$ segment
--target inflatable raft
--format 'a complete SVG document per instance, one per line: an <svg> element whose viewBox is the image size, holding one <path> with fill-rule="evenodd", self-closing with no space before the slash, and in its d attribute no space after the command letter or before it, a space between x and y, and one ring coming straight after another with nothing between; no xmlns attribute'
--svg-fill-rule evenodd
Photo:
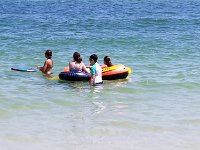
<svg viewBox="0 0 200 150"><path fill-rule="evenodd" d="M59 78L60 80L75 81L89 81L90 79L90 74L82 72L72 72L66 71L68 72L62 72L59 74Z"/></svg>
<svg viewBox="0 0 200 150"><path fill-rule="evenodd" d="M117 64L119 65L115 65L110 67L101 66L102 68L102 79L105 80L110 80L123 79L127 78L127 76L131 73L131 69L121 64ZM65 68L64 68L62 72L59 75L59 79L63 80L74 81L89 81L90 79L90 74L82 72L69 72L69 68L67 67ZM88 65L87 68L90 68Z"/></svg>
<svg viewBox="0 0 200 150"><path fill-rule="evenodd" d="M131 69L121 64L117 64L119 65L115 65L110 67L103 67L102 70L102 79L105 80L110 80L123 79L127 78L127 76L131 73Z"/></svg>

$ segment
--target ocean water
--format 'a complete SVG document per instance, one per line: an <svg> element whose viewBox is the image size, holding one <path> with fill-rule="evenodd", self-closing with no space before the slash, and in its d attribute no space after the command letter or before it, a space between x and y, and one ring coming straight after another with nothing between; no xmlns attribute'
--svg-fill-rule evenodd
<svg viewBox="0 0 200 150"><path fill-rule="evenodd" d="M1 0L0 5L0 75L1 80L0 89L0 150L36 150L91 150L95 149L124 150L196 150L200 149L200 67L200 1L196 0L103 0L76 0L72 1L66 0ZM53 76L57 76L62 69L68 65L74 51L80 51L85 64L89 65L88 57L95 52L99 58L98 62L103 64L103 57L108 54L112 59L113 64L123 64L131 68L132 72L127 80L105 81L103 85L98 87L90 87L87 82L64 82L56 80L49 80L39 72L30 73L11 71L11 67L35 67L44 63L44 53L46 49L52 49L54 63Z"/></svg>

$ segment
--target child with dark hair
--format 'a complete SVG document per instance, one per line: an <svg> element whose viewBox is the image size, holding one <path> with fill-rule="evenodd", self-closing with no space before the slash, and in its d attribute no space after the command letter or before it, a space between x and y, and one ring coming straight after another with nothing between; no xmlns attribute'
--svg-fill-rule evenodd
<svg viewBox="0 0 200 150"><path fill-rule="evenodd" d="M89 59L91 67L91 71L90 74L91 72L91 77L90 82L89 80L90 85L102 84L103 83L102 80L102 70L101 66L97 63L98 58L96 54L92 54Z"/></svg>
<svg viewBox="0 0 200 150"><path fill-rule="evenodd" d="M89 73L89 72L86 68L86 67L82 61L82 59L79 52L74 52L73 57L73 62L72 60L69 64L69 70L74 72L75 70L75 72L79 71L83 71Z"/></svg>
<svg viewBox="0 0 200 150"><path fill-rule="evenodd" d="M110 67L113 66L111 60L112 59L108 56L105 56L104 59L104 64L108 66L106 67Z"/></svg>
<svg viewBox="0 0 200 150"><path fill-rule="evenodd" d="M37 68L42 72L45 74L50 75L52 72L53 65L52 54L52 50L48 49L47 51L46 49L45 56L46 60L45 61L43 67L38 66Z"/></svg>

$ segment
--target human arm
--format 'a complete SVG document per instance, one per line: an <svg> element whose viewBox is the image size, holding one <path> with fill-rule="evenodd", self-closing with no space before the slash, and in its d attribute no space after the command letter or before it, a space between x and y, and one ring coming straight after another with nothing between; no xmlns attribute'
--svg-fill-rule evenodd
<svg viewBox="0 0 200 150"><path fill-rule="evenodd" d="M102 67L100 68L106 68L108 66L104 64L99 65Z"/></svg>
<svg viewBox="0 0 200 150"><path fill-rule="evenodd" d="M38 68L42 73L47 74L48 70L47 71L48 67L48 64L49 66L51 62L49 61L51 60L45 60L44 65L42 67L38 67Z"/></svg>
<svg viewBox="0 0 200 150"><path fill-rule="evenodd" d="M92 66L91 69L91 77L89 83L90 85L94 85L95 78L96 74L95 75L96 70L94 66Z"/></svg>
<svg viewBox="0 0 200 150"><path fill-rule="evenodd" d="M89 73L91 72L86 68L86 67L83 62L82 64L82 71Z"/></svg>
<svg viewBox="0 0 200 150"><path fill-rule="evenodd" d="M94 85L95 75L91 75L91 77L89 83L90 85Z"/></svg>
<svg viewBox="0 0 200 150"><path fill-rule="evenodd" d="M69 62L69 71L72 67L73 69L73 65L72 62Z"/></svg>
<svg viewBox="0 0 200 150"><path fill-rule="evenodd" d="M48 61L46 60L44 63L43 67L40 68L40 72L41 71L44 73L46 73L47 65L48 65Z"/></svg>

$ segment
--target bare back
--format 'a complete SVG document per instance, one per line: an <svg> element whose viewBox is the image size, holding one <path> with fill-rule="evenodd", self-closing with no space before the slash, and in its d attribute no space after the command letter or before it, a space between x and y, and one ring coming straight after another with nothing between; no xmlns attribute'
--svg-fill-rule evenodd
<svg viewBox="0 0 200 150"><path fill-rule="evenodd" d="M80 62L82 63L75 62L77 61L73 61L69 63L69 70L72 71L72 70L75 71L73 70L80 71L88 72L84 64L85 63Z"/></svg>
<svg viewBox="0 0 200 150"><path fill-rule="evenodd" d="M53 67L53 63L52 59L47 59L44 64L42 71L42 72L46 74L50 74L53 72L51 71Z"/></svg>

